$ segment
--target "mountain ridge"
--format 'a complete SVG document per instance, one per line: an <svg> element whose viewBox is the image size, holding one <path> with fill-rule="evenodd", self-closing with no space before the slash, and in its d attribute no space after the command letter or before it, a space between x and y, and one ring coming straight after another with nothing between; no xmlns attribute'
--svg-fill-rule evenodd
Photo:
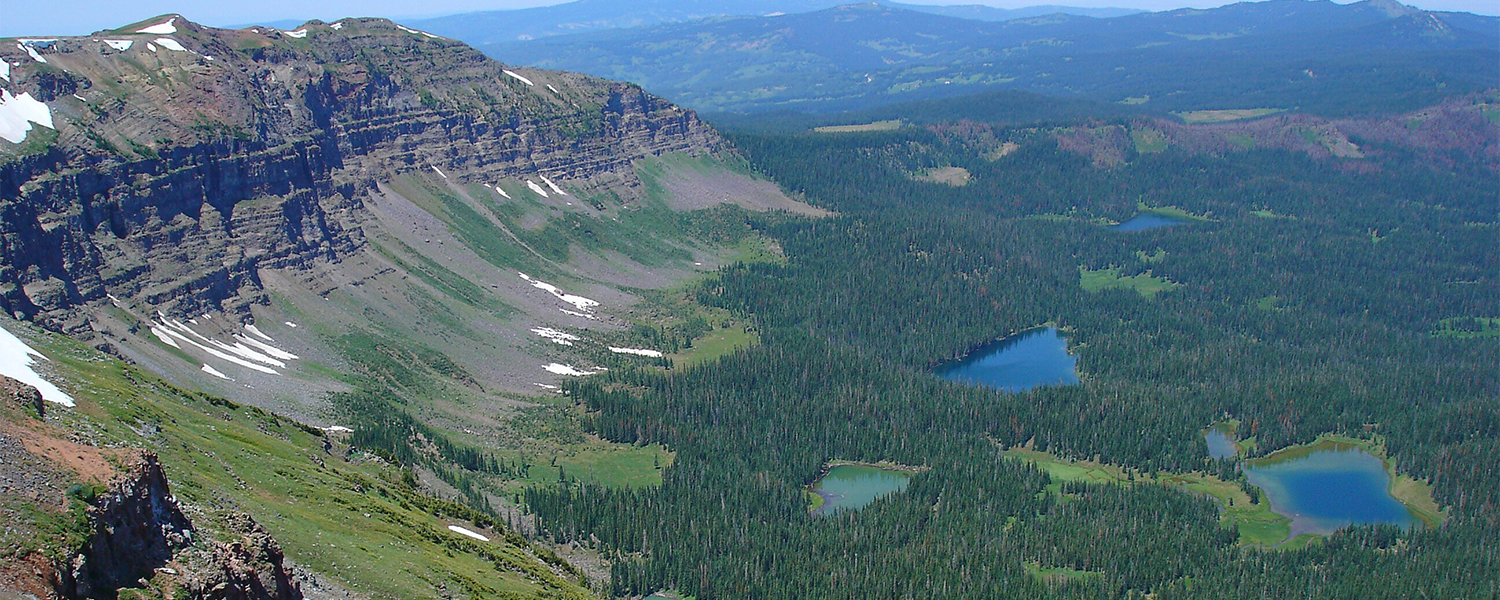
<svg viewBox="0 0 1500 600"><path fill-rule="evenodd" d="M1013 89L1107 101L1141 98L1174 110L1219 108L1248 96L1220 91L1251 84L1283 108L1310 107L1343 98L1371 104L1386 96L1421 95L1422 100L1392 107L1396 112L1435 102L1446 92L1465 93L1500 84L1492 74L1476 66L1500 53L1500 38L1477 30L1500 25L1500 19L1453 13L1420 12L1390 17L1389 5L1274 0L1206 10L1188 9L1104 19L1056 15L993 23L916 13L872 2L773 18L742 17L563 36L522 43L480 45L488 54L510 61L576 70L633 81L684 104L709 112L738 112L792 108L818 112L993 89ZM1443 28L1412 36L1377 26L1418 16ZM1306 70L1330 73L1323 78L1290 76ZM825 31L843 31L843 36L823 36Z"/></svg>

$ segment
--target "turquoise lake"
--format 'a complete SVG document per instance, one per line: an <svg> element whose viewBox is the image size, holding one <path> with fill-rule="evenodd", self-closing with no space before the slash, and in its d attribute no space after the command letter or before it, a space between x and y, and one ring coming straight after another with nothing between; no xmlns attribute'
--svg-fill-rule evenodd
<svg viewBox="0 0 1500 600"><path fill-rule="evenodd" d="M845 510L856 510L865 506L879 497L904 490L912 474L906 472L861 465L841 465L831 468L825 476L813 485L812 491L822 497L825 503L812 514L832 514Z"/></svg>
<svg viewBox="0 0 1500 600"><path fill-rule="evenodd" d="M1019 392L1045 385L1071 385L1079 382L1076 370L1077 357L1067 353L1067 341L1057 329L1051 327L1027 331L980 348L963 360L938 368L936 374L940 377L953 381L986 386L1009 392Z"/></svg>
<svg viewBox="0 0 1500 600"><path fill-rule="evenodd" d="M1273 511L1291 519L1291 537L1306 533L1325 535L1348 525L1384 523L1412 527L1423 523L1411 510L1390 495L1391 480L1381 459L1356 447L1328 444L1304 455L1260 465L1246 464L1243 468L1249 482L1264 491Z"/></svg>
<svg viewBox="0 0 1500 600"><path fill-rule="evenodd" d="M1185 224L1187 221L1152 213L1141 213L1126 221L1110 228L1122 232L1136 232Z"/></svg>
<svg viewBox="0 0 1500 600"><path fill-rule="evenodd" d="M1205 439L1209 456L1215 459L1233 458L1238 454L1238 450L1236 446L1236 442L1227 435L1224 431L1217 429L1209 429L1205 434Z"/></svg>

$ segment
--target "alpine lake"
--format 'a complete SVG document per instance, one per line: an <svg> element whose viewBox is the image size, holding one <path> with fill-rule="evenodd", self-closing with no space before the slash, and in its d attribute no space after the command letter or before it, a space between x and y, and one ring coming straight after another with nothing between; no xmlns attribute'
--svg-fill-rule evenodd
<svg viewBox="0 0 1500 600"><path fill-rule="evenodd" d="M1077 358L1067 352L1067 340L1055 327L1043 327L1022 332L979 348L963 359L940 367L936 370L937 376L952 381L989 387L1008 392L1020 392L1044 385L1070 385L1079 383L1076 367Z"/></svg>

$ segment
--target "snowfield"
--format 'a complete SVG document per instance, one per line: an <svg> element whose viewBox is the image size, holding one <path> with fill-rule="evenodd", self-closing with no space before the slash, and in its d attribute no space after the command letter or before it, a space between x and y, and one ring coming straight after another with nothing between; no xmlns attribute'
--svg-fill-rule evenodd
<svg viewBox="0 0 1500 600"><path fill-rule="evenodd" d="M585 297L564 293L554 285L534 279L524 273L519 273L521 278L531 283L533 287L545 290L549 292L562 301L572 305L580 311L588 311L601 304L594 300Z"/></svg>
<svg viewBox="0 0 1500 600"><path fill-rule="evenodd" d="M294 31L284 31L283 33L288 36L294 38L304 38L307 36L308 32L305 28Z"/></svg>
<svg viewBox="0 0 1500 600"><path fill-rule="evenodd" d="M417 30L405 27L400 25L396 25L397 28L405 32L413 34L417 34L425 36L429 38L436 39L441 39L440 36Z"/></svg>
<svg viewBox="0 0 1500 600"><path fill-rule="evenodd" d="M503 73L520 81L524 83L529 86L534 86L534 83L529 79L517 73L510 70L503 70Z"/></svg>
<svg viewBox="0 0 1500 600"><path fill-rule="evenodd" d="M531 180L527 179L525 182L528 187L534 192L545 198L550 195L540 186Z"/></svg>
<svg viewBox="0 0 1500 600"><path fill-rule="evenodd" d="M167 35L176 33L177 29L174 24L176 19L175 17L166 22L150 26L137 30L137 33L153 34L158 35Z"/></svg>
<svg viewBox="0 0 1500 600"><path fill-rule="evenodd" d="M566 196L567 194L555 184L555 183L545 176L539 175L539 176L548 187L554 192L560 195Z"/></svg>
<svg viewBox="0 0 1500 600"><path fill-rule="evenodd" d="M662 357L663 353L657 350L614 347L608 347L611 352L619 354L628 354L647 357L658 358Z"/></svg>
<svg viewBox="0 0 1500 600"><path fill-rule="evenodd" d="M573 342L582 340L579 336L571 334L555 329L544 327L532 328L530 331L539 336L561 345L572 346Z"/></svg>
<svg viewBox="0 0 1500 600"><path fill-rule="evenodd" d="M40 63L47 63L47 60L43 57L32 47L24 43L18 42L16 47L28 53L31 58Z"/></svg>
<svg viewBox="0 0 1500 600"><path fill-rule="evenodd" d="M491 540L487 537L462 527L450 525L446 528L451 531L477 540L487 542Z"/></svg>
<svg viewBox="0 0 1500 600"><path fill-rule="evenodd" d="M202 371L208 374L221 379L229 381L234 381L231 378L214 368L204 363L201 367Z"/></svg>
<svg viewBox="0 0 1500 600"><path fill-rule="evenodd" d="M41 394L45 401L71 407L76 405L74 399L43 378L31 368L36 364L33 357L49 360L4 328L0 326L0 374L4 375L36 388Z"/></svg>
<svg viewBox="0 0 1500 600"><path fill-rule="evenodd" d="M571 365L552 363L545 366L544 369L552 373L560 375L577 376L587 376L606 371L607 369L600 367L592 371L584 371L577 369Z"/></svg>
<svg viewBox="0 0 1500 600"><path fill-rule="evenodd" d="M0 90L0 137L14 144L22 143L31 129L32 123L53 129L53 120L50 110L45 103L35 99L28 93L23 93L18 96L11 96L7 90Z"/></svg>
<svg viewBox="0 0 1500 600"><path fill-rule="evenodd" d="M176 40L169 38L159 38L154 41L159 46L175 51L184 52L189 51Z"/></svg>

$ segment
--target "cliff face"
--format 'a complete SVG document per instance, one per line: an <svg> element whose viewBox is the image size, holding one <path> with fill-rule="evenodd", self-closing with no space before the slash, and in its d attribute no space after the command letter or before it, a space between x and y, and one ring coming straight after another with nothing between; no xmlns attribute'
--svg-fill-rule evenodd
<svg viewBox="0 0 1500 600"><path fill-rule="evenodd" d="M473 181L544 176L583 188L627 190L638 184L629 165L638 158L671 151L714 148L719 140L695 116L630 86L576 75L504 67L465 46L379 20L346 20L330 25L313 22L296 33L257 28L233 31L200 27L179 17L165 17L117 31L26 46L0 46L0 58L14 65L1 85L12 96L26 95L46 105L54 131L35 124L22 144L0 143L0 309L68 333L88 335L89 325L74 308L112 296L131 297L183 316L210 310L242 312L246 304L262 300L258 270L338 260L362 246L362 204L377 182L401 172L435 169Z"/></svg>

